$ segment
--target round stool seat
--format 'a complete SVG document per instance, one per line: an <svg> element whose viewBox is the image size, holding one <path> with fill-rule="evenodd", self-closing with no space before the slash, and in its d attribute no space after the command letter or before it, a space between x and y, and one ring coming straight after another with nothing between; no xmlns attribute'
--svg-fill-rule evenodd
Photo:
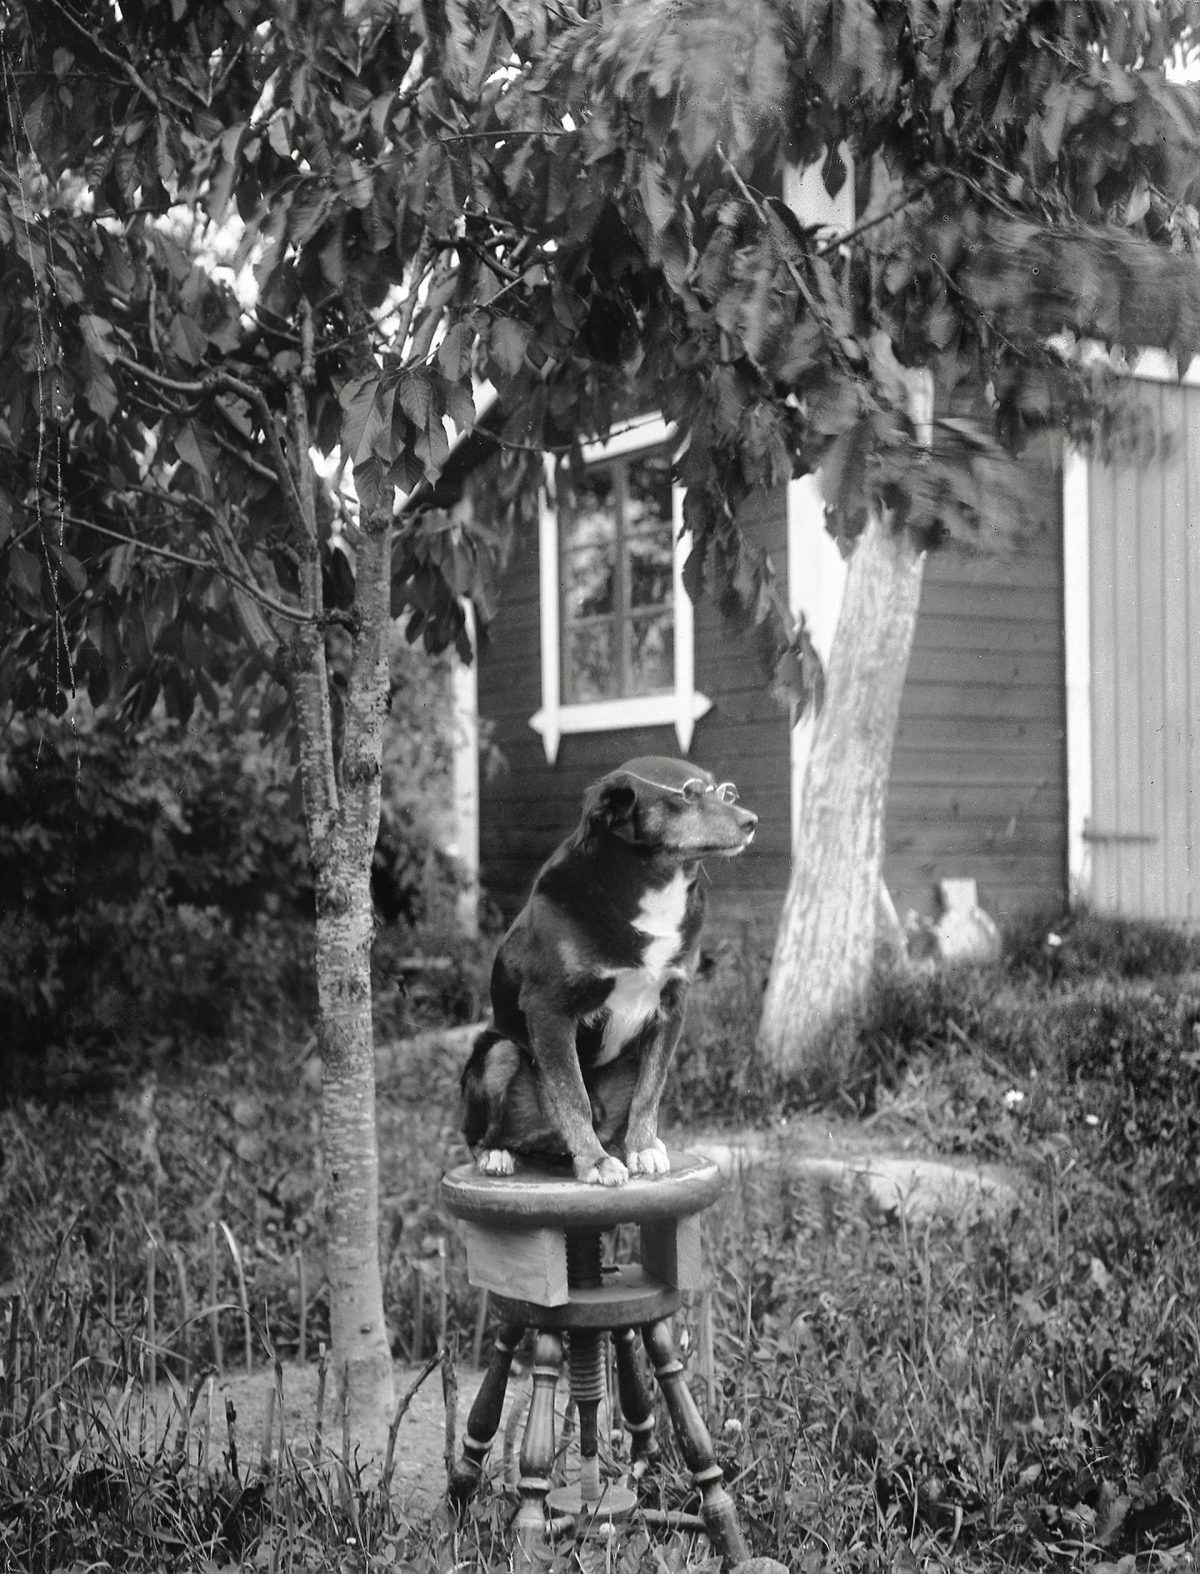
<svg viewBox="0 0 1200 1574"><path fill-rule="evenodd" d="M454 1216L482 1225L604 1230L626 1222L644 1223L683 1218L701 1212L714 1202L722 1189L721 1172L713 1160L690 1153L670 1153L671 1171L659 1176L634 1176L623 1186L609 1187L582 1182L562 1169L519 1159L516 1173L510 1176L491 1176L480 1173L474 1164L465 1164L447 1173L442 1180L442 1195L448 1209Z"/></svg>

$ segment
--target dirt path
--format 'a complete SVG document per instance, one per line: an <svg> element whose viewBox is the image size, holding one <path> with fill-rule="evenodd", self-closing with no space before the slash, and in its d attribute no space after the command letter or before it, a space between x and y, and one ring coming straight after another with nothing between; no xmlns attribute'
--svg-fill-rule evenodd
<svg viewBox="0 0 1200 1574"><path fill-rule="evenodd" d="M394 1385L398 1404L407 1398L409 1403L397 1430L392 1493L398 1507L415 1518L424 1518L438 1507L446 1487L445 1462L448 1434L456 1444L482 1375L474 1371L459 1372L455 1415L449 1430L446 1399L439 1370L395 1364ZM223 1378L213 1377L199 1394L189 1429L188 1458L215 1469L218 1460L229 1458L230 1441L229 1406L233 1411L232 1435L243 1480L259 1468L267 1450L277 1457L281 1432L274 1373L266 1368L250 1373L227 1373ZM317 1366L289 1364L282 1369L283 1434L297 1458L312 1457L317 1430L319 1379ZM343 1451L333 1380L329 1373L322 1408L322 1450L341 1456ZM155 1414L177 1427L178 1409L167 1388L158 1388ZM514 1376L504 1418L523 1397L522 1383Z"/></svg>

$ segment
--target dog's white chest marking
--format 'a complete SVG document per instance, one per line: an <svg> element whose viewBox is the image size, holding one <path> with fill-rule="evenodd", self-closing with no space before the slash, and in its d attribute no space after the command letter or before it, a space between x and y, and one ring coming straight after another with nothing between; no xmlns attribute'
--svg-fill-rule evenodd
<svg viewBox="0 0 1200 1574"><path fill-rule="evenodd" d="M668 885L646 893L632 922L636 929L649 937L640 967L616 969L610 975L614 983L602 1009L607 1016L601 1049L594 1064L604 1064L616 1057L622 1048L658 1009L662 990L669 978L681 973L680 967L672 965L678 954L688 895L688 884L681 870Z"/></svg>

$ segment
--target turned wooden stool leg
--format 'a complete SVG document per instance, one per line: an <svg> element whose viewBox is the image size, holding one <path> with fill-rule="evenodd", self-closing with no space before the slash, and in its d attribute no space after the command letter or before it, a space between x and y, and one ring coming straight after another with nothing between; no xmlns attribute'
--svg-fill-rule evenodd
<svg viewBox="0 0 1200 1574"><path fill-rule="evenodd" d="M516 1520L516 1564L521 1569L533 1567L540 1551L548 1541L545 1500L550 1489L555 1450L555 1392L563 1361L563 1339L554 1330L540 1330L534 1341L533 1390L520 1456L520 1473L518 1484L520 1504Z"/></svg>
<svg viewBox="0 0 1200 1574"><path fill-rule="evenodd" d="M710 1539L728 1569L749 1558L749 1550L738 1523L732 1498L725 1488L722 1473L716 1462L711 1437L683 1377L683 1368L677 1357L669 1325L664 1319L646 1325L642 1331L645 1345L663 1394L686 1461L702 1496L701 1511Z"/></svg>
<svg viewBox="0 0 1200 1574"><path fill-rule="evenodd" d="M636 1333L634 1329L626 1327L615 1330L613 1335L617 1370L617 1383L623 1423L631 1435L631 1462L634 1467L652 1464L659 1452L655 1429L654 1398L638 1365Z"/></svg>
<svg viewBox="0 0 1200 1574"><path fill-rule="evenodd" d="M477 1490L482 1474L483 1464L499 1426L506 1389L513 1359L524 1333L524 1326L516 1321L499 1325L490 1362L469 1414L460 1457L451 1474L448 1489L451 1502L460 1507Z"/></svg>

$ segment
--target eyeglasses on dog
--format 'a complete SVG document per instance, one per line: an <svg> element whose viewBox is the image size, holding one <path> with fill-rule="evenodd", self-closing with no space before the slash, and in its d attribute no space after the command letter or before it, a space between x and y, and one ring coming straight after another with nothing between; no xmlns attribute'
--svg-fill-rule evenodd
<svg viewBox="0 0 1200 1574"><path fill-rule="evenodd" d="M708 783L698 778L687 779L680 787L658 782L631 772L631 778L658 790L680 796L689 802L695 802L707 794L713 794L723 803L731 805L738 801L739 795L736 785L732 782Z"/></svg>

